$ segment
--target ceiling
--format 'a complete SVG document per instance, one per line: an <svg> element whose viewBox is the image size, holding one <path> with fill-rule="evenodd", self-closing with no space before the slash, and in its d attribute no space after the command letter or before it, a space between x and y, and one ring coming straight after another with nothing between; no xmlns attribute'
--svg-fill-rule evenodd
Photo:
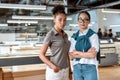
<svg viewBox="0 0 120 80"><path fill-rule="evenodd" d="M36 16L36 15L40 16L38 15L51 15L51 13L49 9L47 8L51 7L52 7L58 4L62 4L67 8L68 14L72 14L78 11L84 10L88 10L100 8L109 8L116 9L120 9L120 0L0 0L1 3L10 4L20 4L35 5L43 5L47 6L47 7L46 13L44 10L43 12L39 10L29 10L13 9L8 9L0 8L0 23L6 23L7 18L8 19L11 19L11 16L14 15L24 15L28 16L32 15Z"/></svg>
<svg viewBox="0 0 120 80"><path fill-rule="evenodd" d="M68 0L68 5L74 6L74 9L69 9L69 13L73 13L77 11L84 10L89 10L94 9L105 8L118 9L120 9L119 5L120 7L120 0ZM83 8L81 7L84 6Z"/></svg>

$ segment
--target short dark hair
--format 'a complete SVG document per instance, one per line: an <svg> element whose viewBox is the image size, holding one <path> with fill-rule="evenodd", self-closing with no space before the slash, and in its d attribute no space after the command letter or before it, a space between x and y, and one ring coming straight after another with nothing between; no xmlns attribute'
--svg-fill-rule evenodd
<svg viewBox="0 0 120 80"><path fill-rule="evenodd" d="M90 15L87 11L81 11L80 13L79 11L78 18L79 19L80 14L84 13L88 15L90 21L91 18Z"/></svg>
<svg viewBox="0 0 120 80"><path fill-rule="evenodd" d="M62 5L56 5L52 10L52 14L55 15L60 14L58 13L62 13L66 15L65 11L65 7Z"/></svg>

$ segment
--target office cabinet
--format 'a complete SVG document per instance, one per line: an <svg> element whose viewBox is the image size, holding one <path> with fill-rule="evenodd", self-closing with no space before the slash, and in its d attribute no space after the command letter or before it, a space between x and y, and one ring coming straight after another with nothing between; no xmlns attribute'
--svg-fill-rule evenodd
<svg viewBox="0 0 120 80"><path fill-rule="evenodd" d="M100 46L100 50L101 54L102 58L101 56L100 66L104 66L117 65L118 63L118 54L116 52L116 48L115 44L111 43L113 44L101 44Z"/></svg>

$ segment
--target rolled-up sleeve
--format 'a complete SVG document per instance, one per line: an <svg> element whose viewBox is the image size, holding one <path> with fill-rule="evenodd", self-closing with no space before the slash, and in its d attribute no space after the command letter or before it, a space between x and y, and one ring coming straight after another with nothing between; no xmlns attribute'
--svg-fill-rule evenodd
<svg viewBox="0 0 120 80"><path fill-rule="evenodd" d="M47 44L50 45L51 43L51 39L52 35L49 33L48 32L44 39L43 44Z"/></svg>
<svg viewBox="0 0 120 80"><path fill-rule="evenodd" d="M97 34L93 34L90 38L90 40L92 47L96 48L96 51L99 52L99 39Z"/></svg>

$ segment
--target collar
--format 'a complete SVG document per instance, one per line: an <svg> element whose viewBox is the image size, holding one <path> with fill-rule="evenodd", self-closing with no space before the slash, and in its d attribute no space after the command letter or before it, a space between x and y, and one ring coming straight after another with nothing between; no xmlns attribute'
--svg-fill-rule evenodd
<svg viewBox="0 0 120 80"><path fill-rule="evenodd" d="M79 36L84 35L86 35L89 29L88 27L87 29L82 32L79 32Z"/></svg>
<svg viewBox="0 0 120 80"><path fill-rule="evenodd" d="M52 30L54 33L54 35L57 35L59 33L54 29L56 28L52 28Z"/></svg>
<svg viewBox="0 0 120 80"><path fill-rule="evenodd" d="M59 34L54 27L53 29L52 27L52 31L54 32L54 35L59 35ZM65 35L65 32L62 30L63 35Z"/></svg>

